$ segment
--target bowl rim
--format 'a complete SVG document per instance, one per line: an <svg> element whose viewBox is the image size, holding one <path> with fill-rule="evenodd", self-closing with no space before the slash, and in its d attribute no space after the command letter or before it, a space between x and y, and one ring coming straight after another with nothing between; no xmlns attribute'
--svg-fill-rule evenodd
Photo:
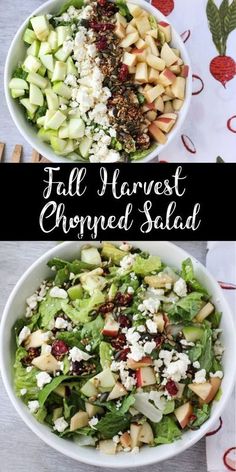
<svg viewBox="0 0 236 472"><path fill-rule="evenodd" d="M11 76L12 68L12 58L15 45L19 40L23 42L22 35L31 17L47 10L49 11L57 5L57 0L48 0L33 11L21 25L18 29L10 45L5 62L4 73L4 89L7 105L12 119L20 133L27 142L42 155L48 159L53 163L81 163L81 161L74 161L62 156L55 154L48 144L40 140L35 133L33 125L31 131L29 122L29 128L29 132L24 129L21 125L18 116L21 112L19 104L16 112L13 106L14 100L11 96L9 88L9 77ZM192 69L189 55L184 43L180 35L176 30L172 23L168 21L171 27L172 31L176 37L180 47L181 53L184 58L185 63L189 66L189 71L186 83L186 92L183 107L178 113L178 119L176 124L168 134L168 138L166 144L158 144L153 151L143 158L144 159L130 162L135 164L148 162L158 157L159 153L166 149L176 136L180 132L189 110L192 96ZM131 2L141 6L146 9L161 21L168 22L165 16L149 2L145 0L131 0ZM90 164L90 162L84 161L85 164Z"/></svg>
<svg viewBox="0 0 236 472"><path fill-rule="evenodd" d="M132 467L144 466L166 460L177 455L192 446L204 436L211 428L224 409L232 392L235 380L236 368L236 363L231 367L232 372L231 383L227 388L217 405L216 411L214 411L208 421L201 426L199 430L195 431L193 437L189 439L187 443L175 442L179 448L166 453L163 458L158 459L158 455L149 458L143 459L141 452L138 456L138 462L132 455L132 460L129 464L129 457L127 463L120 464L113 462L112 464L104 462L102 456L99 456L99 461L85 457L79 457L79 455L67 449L66 441L61 441L58 445L53 437L45 437L43 433L40 429L37 421L26 414L24 403L18 403L17 398L12 387L5 367L3 341L5 334L5 326L9 310L19 289L31 273L39 266L45 263L52 255L56 255L58 247L65 249L76 243L79 249L82 244L91 243L100 244L100 242L76 241L71 242L65 242L48 250L31 264L19 279L9 296L3 312L0 328L0 359L1 373L4 385L8 395L14 407L19 415L28 427L43 441L57 451L71 458L84 463L101 467L106 466L111 468ZM214 278L208 271L205 266L183 249L170 242L164 241L158 241L158 244L162 244L171 250L177 251L180 257L185 258L187 254L196 263L216 289L216 291L227 310L227 323L232 327L232 336L235 337L235 344L234 349L236 353L236 335L234 327L232 312L228 302ZM121 241L114 241L115 244L121 244ZM140 242L136 241L131 243L138 245ZM143 242L148 245L150 242Z"/></svg>

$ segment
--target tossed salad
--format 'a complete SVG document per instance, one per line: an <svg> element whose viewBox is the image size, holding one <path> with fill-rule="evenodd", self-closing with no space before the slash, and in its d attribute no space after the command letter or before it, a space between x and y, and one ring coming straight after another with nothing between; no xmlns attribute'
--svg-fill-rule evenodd
<svg viewBox="0 0 236 472"><path fill-rule="evenodd" d="M198 429L210 416L212 403L220 394L220 387L223 374L221 360L224 349L220 340L220 327L221 313L217 312L205 288L195 277L190 257L183 261L181 271L166 266L160 258L141 251L125 242L119 248L105 241L101 247L84 246L74 261L68 261L55 258L47 262L52 271L50 279L44 281L35 293L26 300L27 306L25 315L17 321L15 326L16 344L14 379L16 393L28 407L37 420L48 425L56 435L73 440L80 445L97 447L102 453L111 454L121 451L135 453L145 444L151 446L170 443L180 438L185 431Z"/></svg>
<svg viewBox="0 0 236 472"><path fill-rule="evenodd" d="M141 159L151 152L159 144L165 144L169 132L176 123L177 113L184 103L186 79L188 75L188 66L184 64L179 51L172 43L172 34L170 25L166 22L158 21L149 12L133 3L118 0L114 3L108 0L100 0L87 2L82 0L71 0L55 15L41 15L32 17L25 31L23 39L27 47L25 59L15 71L9 85L12 97L18 100L25 112L28 120L38 129L38 136L44 141L50 144L56 154L76 160L86 160L92 162L106 162L129 161Z"/></svg>

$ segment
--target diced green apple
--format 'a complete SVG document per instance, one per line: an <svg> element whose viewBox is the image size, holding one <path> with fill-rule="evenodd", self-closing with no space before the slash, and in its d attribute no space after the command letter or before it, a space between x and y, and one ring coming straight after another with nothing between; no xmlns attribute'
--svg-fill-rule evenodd
<svg viewBox="0 0 236 472"><path fill-rule="evenodd" d="M67 60L70 55L70 51L65 50L62 46L55 54L55 58L60 61L65 62Z"/></svg>
<svg viewBox="0 0 236 472"><path fill-rule="evenodd" d="M82 411L77 412L74 416L73 415L70 421L70 431L74 431L78 429L82 428L88 425L89 418L88 413L81 410Z"/></svg>
<svg viewBox="0 0 236 472"><path fill-rule="evenodd" d="M46 89L45 92L46 97L47 101L47 105L49 110L58 110L59 108L59 102L57 94L51 89Z"/></svg>
<svg viewBox="0 0 236 472"><path fill-rule="evenodd" d="M39 117L36 122L39 127L43 127L45 123L46 116L41 116L43 117Z"/></svg>
<svg viewBox="0 0 236 472"><path fill-rule="evenodd" d="M35 85L42 89L44 89L46 88L48 84L48 80L40 75L36 73L32 72L30 72L27 77L27 81L34 84Z"/></svg>
<svg viewBox="0 0 236 472"><path fill-rule="evenodd" d="M196 342L196 341L201 339L203 335L204 331L202 328L195 326L187 326L182 329L185 338L187 342Z"/></svg>
<svg viewBox="0 0 236 472"><path fill-rule="evenodd" d="M36 56L28 55L25 60L23 65L24 69L28 72L37 72L40 67L41 67L41 62L38 58L34 57Z"/></svg>
<svg viewBox="0 0 236 472"><path fill-rule="evenodd" d="M99 391L104 392L108 392L112 390L115 384L115 380L113 374L109 368L107 368L92 378L91 377L90 381Z"/></svg>
<svg viewBox="0 0 236 472"><path fill-rule="evenodd" d="M56 31L58 39L58 46L64 45L63 44L66 40L66 39L70 38L72 34L72 30L71 30L70 26L58 26L56 29Z"/></svg>
<svg viewBox="0 0 236 472"><path fill-rule="evenodd" d="M88 247L83 247L81 251L81 261L82 261L89 264L96 265L101 265L101 257L99 252L97 248L92 246ZM80 154L84 157L82 154L82 153Z"/></svg>
<svg viewBox="0 0 236 472"><path fill-rule="evenodd" d="M69 129L68 122L67 124L63 124L59 129L58 131L58 135L60 139L65 139L69 138Z"/></svg>
<svg viewBox="0 0 236 472"><path fill-rule="evenodd" d="M24 33L23 38L24 42L31 45L36 39L37 38L35 32L31 29L27 28Z"/></svg>
<svg viewBox="0 0 236 472"><path fill-rule="evenodd" d="M49 129L53 129L55 130L59 129L62 124L66 119L65 115L59 110L55 111L50 119L48 120L47 121L45 125L47 126L45 127Z"/></svg>
<svg viewBox="0 0 236 472"><path fill-rule="evenodd" d="M72 153L75 149L75 145L73 140L72 139L68 139L70 140L67 140L66 145L64 149L60 154L64 156L66 156Z"/></svg>
<svg viewBox="0 0 236 472"><path fill-rule="evenodd" d="M98 392L96 386L90 381L92 380L88 380L82 387L81 389L81 393L87 397L90 397L97 396Z"/></svg>
<svg viewBox="0 0 236 472"><path fill-rule="evenodd" d="M38 74L39 74L43 77L45 76L46 72L46 68L42 63L40 67L38 70ZM47 84L48 88L50 85L51 84Z"/></svg>
<svg viewBox="0 0 236 472"><path fill-rule="evenodd" d="M47 40L49 44L52 51L55 51L58 47L58 42L57 35L56 31L53 30L51 31L50 32Z"/></svg>
<svg viewBox="0 0 236 472"><path fill-rule="evenodd" d="M40 59L42 57L40 56L45 56L46 54L50 54L51 52L51 48L48 42L44 41L46 42L41 42L40 45L39 51L38 55Z"/></svg>
<svg viewBox="0 0 236 472"><path fill-rule="evenodd" d="M51 142L51 138L53 137L57 137L57 131L55 130L46 130L42 128L38 131L38 134L37 134L40 139L42 139L42 141L49 143ZM44 116L43 118L45 118Z"/></svg>
<svg viewBox="0 0 236 472"><path fill-rule="evenodd" d="M44 102L44 98L41 89L35 85L31 83L30 86L29 99L31 104L39 106L42 106Z"/></svg>
<svg viewBox="0 0 236 472"><path fill-rule="evenodd" d="M27 110L30 114L34 115L38 107L35 105L31 104L29 99L25 98L26 99L21 99L20 102Z"/></svg>
<svg viewBox="0 0 236 472"><path fill-rule="evenodd" d="M67 73L67 67L66 63L65 63L61 61L56 61L54 69L52 78L52 82L59 81L64 81L65 78Z"/></svg>
<svg viewBox="0 0 236 472"><path fill-rule="evenodd" d="M25 80L18 78L12 78L9 84L9 88L12 89L27 90L29 89L29 85L28 84Z"/></svg>
<svg viewBox="0 0 236 472"><path fill-rule="evenodd" d="M74 64L74 62L71 56L69 56L66 63L67 63L67 74L69 74L76 75L78 71L77 70Z"/></svg>
<svg viewBox="0 0 236 472"><path fill-rule="evenodd" d="M79 145L79 150L82 157L87 158L89 155L89 151L92 145L92 138L90 137L85 136L81 141Z"/></svg>
<svg viewBox="0 0 236 472"><path fill-rule="evenodd" d="M68 289L67 294L68 292L69 297L71 300L75 300L81 298L83 295L83 289L80 283L76 285L72 286Z"/></svg>
<svg viewBox="0 0 236 472"><path fill-rule="evenodd" d="M45 54L47 55L42 55L40 58L42 63L46 69L50 71L50 72L54 72L54 59L52 54Z"/></svg>
<svg viewBox="0 0 236 472"><path fill-rule="evenodd" d="M35 57L37 57L39 53L40 46L40 42L37 40L35 40L27 50L27 55L31 55Z"/></svg>
<svg viewBox="0 0 236 472"><path fill-rule="evenodd" d="M86 411L88 414L89 418L91 418L97 414L101 414L105 411L104 410L103 408L87 402L85 402L85 407Z"/></svg>
<svg viewBox="0 0 236 472"><path fill-rule="evenodd" d="M60 96L64 98L69 100L71 98L71 94L72 94L71 88L62 82L57 82L57 83L53 85L53 91L59 95Z"/></svg>
<svg viewBox="0 0 236 472"><path fill-rule="evenodd" d="M25 95L25 90L17 89L11 89L11 94L12 98L15 98L13 99L21 97Z"/></svg>
<svg viewBox="0 0 236 472"><path fill-rule="evenodd" d="M85 129L85 125L82 119L80 118L72 118L74 119L70 119L69 126L69 138L74 139L78 139L83 137L84 135Z"/></svg>
<svg viewBox="0 0 236 472"><path fill-rule="evenodd" d="M55 152L59 154L63 153L64 150L66 146L66 141L64 140L62 140L56 137L51 137L51 138L50 142L52 147Z"/></svg>
<svg viewBox="0 0 236 472"><path fill-rule="evenodd" d="M37 37L40 41L46 41L47 38L50 32L50 29L48 21L45 15L40 15L35 17L34 16L31 20L31 23L34 31Z"/></svg>

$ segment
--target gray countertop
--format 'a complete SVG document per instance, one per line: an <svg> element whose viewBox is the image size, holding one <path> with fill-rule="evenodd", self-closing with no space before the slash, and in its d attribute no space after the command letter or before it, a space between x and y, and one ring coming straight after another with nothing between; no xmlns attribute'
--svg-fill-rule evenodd
<svg viewBox="0 0 236 472"><path fill-rule="evenodd" d="M10 402L0 379L0 442L1 446L0 459L0 472L44 472L48 471L59 472L94 472L99 470L95 467L89 466L75 461L66 457L55 451L45 444L30 431L17 414ZM0 242L0 312L1 314L7 299L17 280L29 266L33 262L46 251L56 244L52 242ZM195 446L178 456L170 460L154 465L147 467L139 468L140 472L180 472L184 471L189 472L206 472L205 440L201 439ZM206 248L206 242L177 242L177 244L201 261L205 264ZM105 469L104 472L109 472L110 469ZM129 472L134 469L125 469ZM35 4L36 0L31 2Z"/></svg>

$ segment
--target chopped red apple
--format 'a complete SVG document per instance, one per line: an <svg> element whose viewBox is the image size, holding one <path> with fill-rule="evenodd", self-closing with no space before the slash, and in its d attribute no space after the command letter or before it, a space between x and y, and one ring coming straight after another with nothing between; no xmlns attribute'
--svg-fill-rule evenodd
<svg viewBox="0 0 236 472"><path fill-rule="evenodd" d="M127 431L121 435L120 438L120 442L123 448L127 448L131 447L131 437L130 435Z"/></svg>
<svg viewBox="0 0 236 472"><path fill-rule="evenodd" d="M148 130L151 135L157 142L161 144L165 144L167 140L167 138L165 134L154 124L154 122L150 124Z"/></svg>
<svg viewBox="0 0 236 472"><path fill-rule="evenodd" d="M155 102L155 108L156 110L161 112L161 114L164 110L164 104L163 100L161 96L160 96L155 100L154 104Z"/></svg>
<svg viewBox="0 0 236 472"><path fill-rule="evenodd" d="M168 101L166 101L164 105L164 113L169 113L174 111L172 104L172 100Z"/></svg>
<svg viewBox="0 0 236 472"><path fill-rule="evenodd" d="M188 388L192 391L204 401L205 401L211 396L212 392L212 387L211 383L207 381L208 382L200 383L193 383L188 385Z"/></svg>
<svg viewBox="0 0 236 472"><path fill-rule="evenodd" d="M126 35L130 33L132 33L137 32L137 30L134 25L133 26L130 22L126 28Z"/></svg>
<svg viewBox="0 0 236 472"><path fill-rule="evenodd" d="M191 415L192 417L193 412L193 408L190 402L188 402L183 405L182 405L175 410L174 413L182 429L184 429L187 425L189 422Z"/></svg>
<svg viewBox="0 0 236 472"><path fill-rule="evenodd" d="M100 440L98 446L99 450L104 454L108 455L112 455L116 454L117 444L111 439L108 439L104 440Z"/></svg>
<svg viewBox="0 0 236 472"><path fill-rule="evenodd" d="M135 80L136 81L140 83L144 83L148 82L148 73L147 64L143 62L139 62L136 67Z"/></svg>
<svg viewBox="0 0 236 472"><path fill-rule="evenodd" d="M130 67L133 67L136 63L137 58L135 56L132 52L132 54L128 52L125 52L123 56L122 61L123 63Z"/></svg>
<svg viewBox="0 0 236 472"><path fill-rule="evenodd" d="M164 33L166 42L169 43L171 40L171 29L170 25L166 22L162 21L158 23L159 30L163 33Z"/></svg>
<svg viewBox="0 0 236 472"><path fill-rule="evenodd" d="M136 42L139 38L138 32L134 32L129 34L121 41L120 45L121 47L126 48L130 46Z"/></svg>
<svg viewBox="0 0 236 472"><path fill-rule="evenodd" d="M147 32L148 31L150 30L150 25L149 21L148 16L147 16L143 14L136 18L136 25L140 36L143 38Z"/></svg>
<svg viewBox="0 0 236 472"><path fill-rule="evenodd" d="M159 127L160 129L166 133L168 133L174 125L176 121L177 117L177 115L175 114L169 113L171 114L164 114L158 117L155 121L155 125Z"/></svg>
<svg viewBox="0 0 236 472"><path fill-rule="evenodd" d="M205 400L199 401L202 403L209 403L213 400L217 393L220 387L221 383L221 379L217 377L213 377L210 379L210 383L212 387L211 392L210 390L209 394Z"/></svg>
<svg viewBox="0 0 236 472"><path fill-rule="evenodd" d="M135 423L131 423L130 428L131 446L132 450L134 447L138 447L140 444L139 437L142 426L140 425Z"/></svg>
<svg viewBox="0 0 236 472"><path fill-rule="evenodd" d="M185 65L181 66L181 77L187 78L188 76L189 71L189 67L188 65Z"/></svg>
<svg viewBox="0 0 236 472"><path fill-rule="evenodd" d="M183 104L183 100L178 99L174 99L173 102L173 107L175 111L179 111L181 108Z"/></svg>
<svg viewBox="0 0 236 472"><path fill-rule="evenodd" d="M117 23L116 26L115 31L114 31L117 37L121 39L125 38L126 34L125 28L121 23Z"/></svg>
<svg viewBox="0 0 236 472"><path fill-rule="evenodd" d="M156 383L156 379L155 375L154 370L152 367L141 367L141 368L136 370L136 374L137 384L138 387L142 387L155 384Z"/></svg>
<svg viewBox="0 0 236 472"><path fill-rule="evenodd" d="M148 79L150 83L158 83L159 75L159 74L158 70L151 67L149 71L149 75Z"/></svg>
<svg viewBox="0 0 236 472"><path fill-rule="evenodd" d="M165 68L165 62L160 58L152 54L148 54L146 60L147 60L147 64L151 67L158 70L159 71L163 71Z"/></svg>
<svg viewBox="0 0 236 472"><path fill-rule="evenodd" d="M173 64L178 60L178 57L174 52L169 46L167 43L164 43L161 50L161 57L165 62L167 67L168 67Z"/></svg>
<svg viewBox="0 0 236 472"><path fill-rule="evenodd" d="M147 444L151 444L153 442L154 438L153 432L151 427L149 423L148 422L144 422L142 426L139 435L139 440L143 443Z"/></svg>
<svg viewBox="0 0 236 472"><path fill-rule="evenodd" d="M176 77L175 81L172 84L171 88L173 93L176 98L181 99L183 100L185 96L185 86L186 82L185 78L181 77Z"/></svg>
<svg viewBox="0 0 236 472"><path fill-rule="evenodd" d="M161 72L160 76L159 77L159 83L166 87L170 85L175 83L176 79L176 78L175 74L168 69L167 68ZM176 95L173 96L177 97L176 96ZM172 93L174 94L174 92Z"/></svg>
<svg viewBox="0 0 236 472"><path fill-rule="evenodd" d="M103 335L112 337L116 337L118 333L120 327L118 322L113 319L112 315L108 315L106 318L105 324L103 328L102 333Z"/></svg>
<svg viewBox="0 0 236 472"><path fill-rule="evenodd" d="M141 9L138 5L131 3L127 2L127 6L131 15L136 18L137 17L143 13L142 7Z"/></svg>
<svg viewBox="0 0 236 472"><path fill-rule="evenodd" d="M123 386L120 382L116 382L116 384L114 386L107 399L108 401L116 399L126 395L127 393L126 389Z"/></svg>
<svg viewBox="0 0 236 472"><path fill-rule="evenodd" d="M149 356L145 356L147 357L143 357L140 361L134 361L133 359L129 358L128 357L127 364L128 369L130 369L134 370L138 369L142 367L149 366L151 366L153 362L151 357Z"/></svg>
<svg viewBox="0 0 236 472"><path fill-rule="evenodd" d="M145 38L146 43L147 43L150 48L153 55L155 56L159 56L158 48L157 47L156 43L154 39L151 35L147 34Z"/></svg>
<svg viewBox="0 0 236 472"><path fill-rule="evenodd" d="M152 103L158 96L162 95L162 94L164 91L164 87L162 85L158 84L157 85L153 87L145 93L145 97L148 103Z"/></svg>

